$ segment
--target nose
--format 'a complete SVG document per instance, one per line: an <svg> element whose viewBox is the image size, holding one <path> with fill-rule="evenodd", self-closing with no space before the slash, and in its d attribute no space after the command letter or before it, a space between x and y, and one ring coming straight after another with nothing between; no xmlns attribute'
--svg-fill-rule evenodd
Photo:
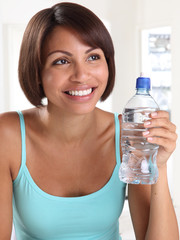
<svg viewBox="0 0 180 240"><path fill-rule="evenodd" d="M78 63L74 64L73 70L70 80L73 82L75 82L79 84L82 84L87 82L88 78L89 75L87 66L85 66L85 63Z"/></svg>

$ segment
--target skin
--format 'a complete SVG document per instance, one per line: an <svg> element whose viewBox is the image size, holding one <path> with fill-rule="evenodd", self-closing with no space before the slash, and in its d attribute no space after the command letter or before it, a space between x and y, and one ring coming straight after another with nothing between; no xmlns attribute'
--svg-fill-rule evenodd
<svg viewBox="0 0 180 240"><path fill-rule="evenodd" d="M109 180L116 164L115 153L115 138L114 115L94 107L106 88L108 76L108 68L102 49L94 49L83 42L80 37L72 30L57 26L47 38L43 48L44 66L42 73L42 81L45 93L48 99L48 107L34 108L23 112L26 125L26 138L27 166L35 182L43 191L56 196L72 197L90 194L102 188ZM152 116L151 122L148 126L149 132L146 136L148 140L160 145L158 157L159 178L157 184L151 186L129 185L128 192L130 210L137 240L178 239L178 231L177 222L168 188L166 167L168 159L175 149L176 139L175 127L169 120L168 114L163 111L159 111L156 116ZM5 113L0 115L0 135L2 140L0 147L0 211L1 215L0 222L0 235L2 240L10 239L12 224L12 181L17 177L21 163L21 140L19 118L17 113ZM70 90L83 90L93 88L93 92L85 97L71 97L66 92Z"/></svg>

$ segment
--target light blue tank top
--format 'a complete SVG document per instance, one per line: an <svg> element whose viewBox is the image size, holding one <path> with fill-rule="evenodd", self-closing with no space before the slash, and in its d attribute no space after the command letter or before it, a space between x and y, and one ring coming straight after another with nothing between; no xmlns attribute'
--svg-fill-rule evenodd
<svg viewBox="0 0 180 240"><path fill-rule="evenodd" d="M116 161L116 165L109 181L99 190L91 194L79 197L60 197L51 195L45 192L38 187L32 178L26 164L25 124L22 112L18 112L20 119L22 146L22 160L20 169L17 177L13 183L13 219L15 230L17 240L98 240L120 240L121 238L119 234L119 218L123 208L125 197L125 190L126 184L120 181L118 175L118 171L120 164L120 152L119 145L120 129L118 117L118 114L115 114L115 141Z"/></svg>

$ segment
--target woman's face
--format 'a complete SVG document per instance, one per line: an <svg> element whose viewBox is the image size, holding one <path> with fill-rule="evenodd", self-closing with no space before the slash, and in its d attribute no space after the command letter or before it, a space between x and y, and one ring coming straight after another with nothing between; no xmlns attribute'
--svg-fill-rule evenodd
<svg viewBox="0 0 180 240"><path fill-rule="evenodd" d="M99 48L94 48L84 43L76 32L65 27L57 26L48 37L45 42L43 50L44 66L42 72L42 82L44 91L48 101L48 108L57 110L57 108L65 113L66 112L70 112L78 114L83 114L92 111L105 90L109 75L107 63L103 51Z"/></svg>

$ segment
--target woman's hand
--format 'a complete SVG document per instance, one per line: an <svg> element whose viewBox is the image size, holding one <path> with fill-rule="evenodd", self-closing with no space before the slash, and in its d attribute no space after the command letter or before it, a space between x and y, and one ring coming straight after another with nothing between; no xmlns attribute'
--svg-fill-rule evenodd
<svg viewBox="0 0 180 240"><path fill-rule="evenodd" d="M147 131L143 133L144 137L146 137L148 142L153 143L159 145L159 147L157 157L157 162L158 168L162 167L166 165L167 161L174 150L175 150L177 137L176 131L176 127L169 119L169 113L165 111L158 111L151 113L151 118L153 118L149 120L144 122L144 127L148 129Z"/></svg>

